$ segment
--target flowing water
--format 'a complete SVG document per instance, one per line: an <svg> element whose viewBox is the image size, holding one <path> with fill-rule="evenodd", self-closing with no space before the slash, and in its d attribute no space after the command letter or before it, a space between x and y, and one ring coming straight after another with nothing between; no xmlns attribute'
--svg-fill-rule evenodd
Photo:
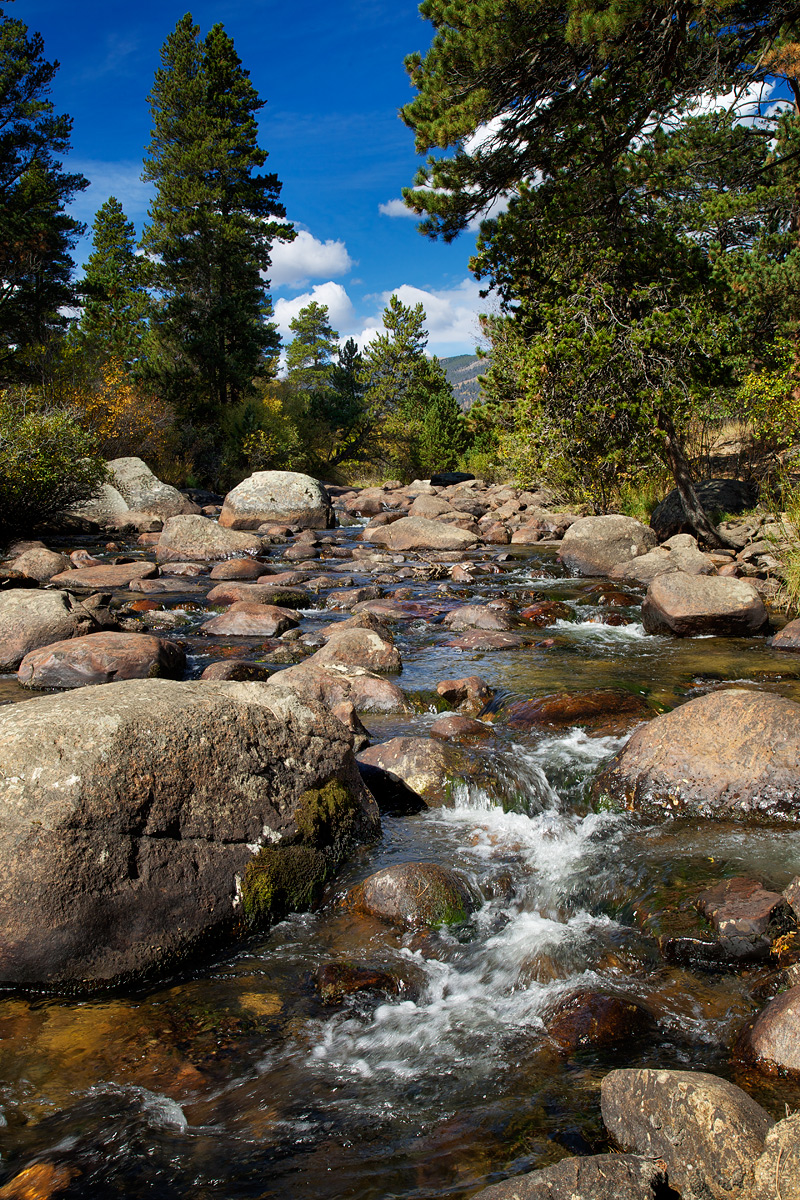
<svg viewBox="0 0 800 1200"><path fill-rule="evenodd" d="M492 787L459 786L452 807L384 821L380 844L362 849L335 882L318 912L294 916L215 961L148 990L87 998L0 996L0 1165L9 1177L32 1162L58 1165L65 1197L394 1198L467 1197L489 1182L576 1154L607 1149L599 1108L599 1082L614 1065L709 1069L743 1084L776 1115L800 1104L800 1089L745 1073L731 1062L730 1046L738 1030L769 994L775 980L766 967L714 972L663 961L643 910L657 922L711 881L749 873L780 889L800 870L800 833L685 820L648 825L631 816L592 811L586 796L593 776L626 740L618 728L512 731L498 712L491 748ZM627 625L597 623L609 611L607 583L567 578L550 551L523 555L477 584L480 596L563 601L572 615L535 634L538 645L501 653L460 653L445 627L420 618L396 626L405 689L419 698L416 714L365 719L376 742L403 732L425 735L435 715L435 684L443 678L479 673L498 691L499 703L556 692L613 687L631 692L655 714L714 687L764 688L800 700L800 659L772 651L764 640L670 639L644 635L635 593L615 602ZM455 866L469 874L484 900L467 925L438 931L402 931L354 914L340 904L348 887L384 865L417 859ZM583 988L643 1003L656 1019L656 1033L615 1050L560 1052L547 1034L547 1022L560 1001ZM397 993L356 993L335 1004L324 1004L314 979L330 963L370 966L399 980ZM181 614L195 674L221 649L193 632L208 611L180 596L167 602ZM465 600L466 592L411 581L413 596L445 609ZM0 682L0 701L27 699L8 677ZM303 624L308 630L332 614L308 611Z"/></svg>

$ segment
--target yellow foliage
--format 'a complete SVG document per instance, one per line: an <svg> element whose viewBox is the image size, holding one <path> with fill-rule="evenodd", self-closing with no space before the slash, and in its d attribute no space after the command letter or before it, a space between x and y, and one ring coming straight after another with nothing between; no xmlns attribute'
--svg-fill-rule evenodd
<svg viewBox="0 0 800 1200"><path fill-rule="evenodd" d="M122 362L112 359L100 368L92 380L73 380L62 385L60 399L74 411L83 426L96 434L101 452L108 458L137 455L149 462L162 462L167 454L174 429L174 414L171 406L132 382Z"/></svg>

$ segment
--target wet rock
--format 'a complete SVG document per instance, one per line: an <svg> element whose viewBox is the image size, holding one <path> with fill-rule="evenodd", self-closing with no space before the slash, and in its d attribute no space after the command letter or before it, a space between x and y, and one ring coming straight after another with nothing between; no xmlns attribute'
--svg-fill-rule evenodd
<svg viewBox="0 0 800 1200"><path fill-rule="evenodd" d="M655 578L663 574L679 571L691 575L713 575L716 570L713 559L699 550L696 539L688 534L677 534L644 555L627 564L620 564L611 571L611 577L647 585Z"/></svg>
<svg viewBox="0 0 800 1200"><path fill-rule="evenodd" d="M345 701L351 702L359 712L408 712L410 709L403 691L389 680L360 668L352 668L346 671L333 665L314 663L313 657L305 662L276 673L270 679L270 686L293 693L305 699L316 701L331 707Z"/></svg>
<svg viewBox="0 0 800 1200"><path fill-rule="evenodd" d="M649 815L684 814L759 822L800 820L800 704L776 695L727 688L693 700L671 712L659 716L634 732L629 742L599 776L592 790L596 800L605 795L612 803Z"/></svg>
<svg viewBox="0 0 800 1200"><path fill-rule="evenodd" d="M436 495L427 495L423 494L416 497L408 510L408 515L412 517L422 517L434 520L440 516L452 514L454 510L448 502Z"/></svg>
<svg viewBox="0 0 800 1200"><path fill-rule="evenodd" d="M67 571L71 569L71 562L65 555L51 551L44 547L30 548L13 561L13 571L24 579L35 580L40 583L46 583L54 576Z"/></svg>
<svg viewBox="0 0 800 1200"><path fill-rule="evenodd" d="M630 726L631 722L652 717L652 712L644 699L628 692L609 689L599 689L585 692L563 692L533 699L513 701L502 709L503 720L512 727L527 728L542 725L565 727L576 725L594 726L600 723L615 722L621 726Z"/></svg>
<svg viewBox="0 0 800 1200"><path fill-rule="evenodd" d="M0 976L4 984L43 987L100 986L173 968L189 954L242 927L244 921L260 924L306 903L354 845L378 832L378 811L359 778L348 732L322 708L276 692L262 684L132 680L38 699L0 710L0 772L6 796L0 819L0 918L3 949ZM253 863L254 849L267 843Z"/></svg>
<svg viewBox="0 0 800 1200"><path fill-rule="evenodd" d="M558 620L575 620L574 610L564 603L553 601L543 601L528 606L520 612L520 618L536 628L542 628L552 625Z"/></svg>
<svg viewBox="0 0 800 1200"><path fill-rule="evenodd" d="M481 537L484 542L489 545L506 545L511 542L512 536L507 527L503 522L495 521L482 526L481 533Z"/></svg>
<svg viewBox="0 0 800 1200"><path fill-rule="evenodd" d="M457 781L468 779L476 774L476 768L469 755L457 747L433 738L411 737L398 737L371 747L357 756L360 762L376 766L397 776L413 791L422 796L429 806L442 805L450 803L454 785Z"/></svg>
<svg viewBox="0 0 800 1200"><path fill-rule="evenodd" d="M742 1200L752 1187L755 1163L763 1150L766 1136L773 1122L768 1113L742 1090L728 1082L706 1073L641 1069L613 1071L603 1079L601 1087L602 1116L608 1131L622 1149L659 1157L666 1161L670 1184L684 1200Z"/></svg>
<svg viewBox="0 0 800 1200"><path fill-rule="evenodd" d="M589 991L572 994L562 1002L547 1024L548 1034L562 1052L570 1055L582 1049L606 1050L627 1049L636 1041L655 1032L655 1023L652 1016L643 1006L626 998Z"/></svg>
<svg viewBox="0 0 800 1200"><path fill-rule="evenodd" d="M331 714L352 733L354 750L358 752L368 747L371 741L369 732L362 723L352 702L345 700L331 706Z"/></svg>
<svg viewBox="0 0 800 1200"><path fill-rule="evenodd" d="M181 514L196 513L198 508L175 488L159 480L142 459L134 457L124 457L111 460L107 465L111 474L111 482L124 499L129 509L135 512L164 519Z"/></svg>
<svg viewBox="0 0 800 1200"><path fill-rule="evenodd" d="M439 682L436 689L439 696L449 703L460 707L465 711L477 715L494 696L495 692L483 678L476 676L471 676L453 680L444 680Z"/></svg>
<svg viewBox="0 0 800 1200"><path fill-rule="evenodd" d="M314 654L311 661L319 664L340 666L345 669L359 667L378 672L397 673L402 672L402 659L391 638L368 628L349 627L345 629L335 630L330 633L324 646Z"/></svg>
<svg viewBox="0 0 800 1200"><path fill-rule="evenodd" d="M217 636L275 637L289 629L298 625L300 620L299 614L292 610L264 603L251 603L246 601L234 602L227 611L204 622L200 628L202 633Z"/></svg>
<svg viewBox="0 0 800 1200"><path fill-rule="evenodd" d="M452 525L418 516L404 518L388 526L366 529L362 535L363 540L386 547L394 551L429 550L463 550L475 546L478 542L477 536Z"/></svg>
<svg viewBox="0 0 800 1200"><path fill-rule="evenodd" d="M767 1133L763 1152L755 1166L755 1181L750 1200L800 1200L800 1113L794 1113L775 1123Z"/></svg>
<svg viewBox="0 0 800 1200"><path fill-rule="evenodd" d="M581 518L570 525L564 535L559 554L563 562L580 575L607 575L616 566L644 554L656 545L657 539L653 531L632 518L616 515Z"/></svg>
<svg viewBox="0 0 800 1200"><path fill-rule="evenodd" d="M252 534L223 528L214 521L199 515L183 515L169 518L165 523L156 551L158 563L177 561L194 561L207 562L237 558L247 555L257 556L262 551L262 539Z"/></svg>
<svg viewBox="0 0 800 1200"><path fill-rule="evenodd" d="M757 880L738 877L723 881L701 893L696 902L697 908L718 932L720 944L727 955L735 959L766 958L769 954L772 943L796 924L794 916L786 901L780 894L766 890Z"/></svg>
<svg viewBox="0 0 800 1200"><path fill-rule="evenodd" d="M224 528L239 530L255 530L265 523L281 522L309 529L326 529L332 527L335 519L328 494L320 483L308 475L289 471L263 471L252 474L226 495L219 518L219 524Z"/></svg>
<svg viewBox="0 0 800 1200"><path fill-rule="evenodd" d="M210 570L210 579L217 581L255 581L265 572L264 564L253 558L238 558L218 563Z"/></svg>
<svg viewBox="0 0 800 1200"><path fill-rule="evenodd" d="M766 630L769 624L767 612L757 591L748 581L731 578L691 576L679 571L658 576L649 586L642 608L642 619L646 632L682 636L716 635L721 636L750 636Z"/></svg>
<svg viewBox="0 0 800 1200"><path fill-rule="evenodd" d="M756 504L758 493L757 485L730 479L711 479L695 485L699 501L714 520L714 513L740 513ZM650 524L661 542L690 529L677 488L673 489L655 509L652 514Z"/></svg>
<svg viewBox="0 0 800 1200"><path fill-rule="evenodd" d="M475 629L497 631L507 631L513 628L513 622L507 612L490 605L473 604L464 606L450 611L444 618L444 624L454 631L459 631L467 629Z"/></svg>
<svg viewBox="0 0 800 1200"><path fill-rule="evenodd" d="M445 643L446 646L464 651L500 651L517 649L528 643L517 634L486 631L476 631L471 633L466 633Z"/></svg>
<svg viewBox="0 0 800 1200"><path fill-rule="evenodd" d="M369 877L348 893L346 901L353 909L393 924L414 928L425 926L430 928L461 923L480 905L481 899L475 887L463 873L434 863L422 862L407 862L382 869Z"/></svg>
<svg viewBox="0 0 800 1200"><path fill-rule="evenodd" d="M57 1163L41 1162L27 1167L15 1175L0 1188L0 1200L47 1200L64 1192L75 1178L81 1175L80 1169Z"/></svg>
<svg viewBox="0 0 800 1200"><path fill-rule="evenodd" d="M288 587L273 583L239 583L233 582L218 584L208 592L207 599L210 604L223 605L231 605L238 603L273 605L289 608L300 608L308 606L312 603L310 593L304 589Z"/></svg>
<svg viewBox="0 0 800 1200"><path fill-rule="evenodd" d="M768 1073L800 1077L800 986L794 986L771 1001L754 1020L750 1021L741 1032L736 1044L736 1054L743 1060Z"/></svg>
<svg viewBox="0 0 800 1200"><path fill-rule="evenodd" d="M796 876L784 890L783 895L793 912L796 918L800 920L800 876Z"/></svg>
<svg viewBox="0 0 800 1200"><path fill-rule="evenodd" d="M494 735L491 726L461 714L450 713L439 718L431 725L430 730L432 736L448 740L458 741L470 738L485 738Z"/></svg>
<svg viewBox="0 0 800 1200"><path fill-rule="evenodd" d="M565 1159L551 1166L492 1185L473 1195L473 1200L652 1200L678 1198L668 1185L665 1162L658 1159L619 1154L600 1155Z"/></svg>
<svg viewBox="0 0 800 1200"><path fill-rule="evenodd" d="M381 813L396 816L406 816L426 810L428 806L420 795L414 791L398 776L375 765L359 760L358 764L362 779L375 799Z"/></svg>
<svg viewBox="0 0 800 1200"><path fill-rule="evenodd" d="M344 589L328 597L326 604L327 608L335 609L350 610L356 605L366 601L379 600L384 594L384 590L376 585L354 588Z"/></svg>
<svg viewBox="0 0 800 1200"><path fill-rule="evenodd" d="M267 680L272 673L271 668L264 663L241 659L210 663L200 675L200 680L248 682L262 682Z"/></svg>
<svg viewBox="0 0 800 1200"><path fill-rule="evenodd" d="M187 665L184 651L175 643L144 634L104 631L60 641L30 652L21 662L17 675L20 685L30 688L73 688L114 682L118 680L152 678L181 679Z"/></svg>
<svg viewBox="0 0 800 1200"><path fill-rule="evenodd" d="M73 569L54 575L50 582L55 585L81 591L95 591L107 588L125 588L134 580L153 578L159 572L154 563L137 560L131 562Z"/></svg>
<svg viewBox="0 0 800 1200"><path fill-rule="evenodd" d="M779 650L800 652L800 619L795 619L784 626L779 632L775 634L771 641L772 648Z"/></svg>
<svg viewBox="0 0 800 1200"><path fill-rule="evenodd" d="M24 657L33 650L69 638L82 636L115 623L105 608L92 602L91 597L82 602L67 591L41 591L15 588L0 593L0 671L16 671Z"/></svg>
<svg viewBox="0 0 800 1200"><path fill-rule="evenodd" d="M132 580L128 587L130 591L147 595L160 594L203 594L205 590L204 586L194 581L188 581L182 577L160 577Z"/></svg>
<svg viewBox="0 0 800 1200"><path fill-rule="evenodd" d="M404 979L384 969L348 962L325 964L317 969L314 980L316 989L322 1001L327 1004L336 1004L341 1002L349 995L366 993L385 997L407 995L408 989Z"/></svg>

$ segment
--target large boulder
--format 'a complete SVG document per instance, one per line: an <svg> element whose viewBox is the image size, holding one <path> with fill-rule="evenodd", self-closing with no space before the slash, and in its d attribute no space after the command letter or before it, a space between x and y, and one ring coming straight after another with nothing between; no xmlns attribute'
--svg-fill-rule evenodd
<svg viewBox="0 0 800 1200"><path fill-rule="evenodd" d="M113 623L106 610L88 600L83 603L70 593L62 591L42 591L26 589L11 589L0 594L0 671L8 672L16 670L25 656L33 650L67 638L79 637Z"/></svg>
<svg viewBox="0 0 800 1200"><path fill-rule="evenodd" d="M795 986L770 1001L757 1017L746 1025L737 1040L737 1052L741 1058L769 1073L800 1077L800 986Z"/></svg>
<svg viewBox="0 0 800 1200"><path fill-rule="evenodd" d="M237 530L254 530L266 523L275 522L300 526L311 529L332 528L335 523L329 495L320 483L308 475L286 471L263 471L252 474L226 495L219 518L220 526Z"/></svg>
<svg viewBox="0 0 800 1200"><path fill-rule="evenodd" d="M584 517L576 521L566 530L559 553L561 559L571 569L584 576L607 575L619 564L625 564L655 547L657 539L653 531L632 518L620 515Z"/></svg>
<svg viewBox="0 0 800 1200"><path fill-rule="evenodd" d="M144 461L136 457L123 457L109 461L107 465L111 476L111 482L123 498L130 510L164 519L177 515L198 512L197 508L174 487L164 483L157 478Z"/></svg>
<svg viewBox="0 0 800 1200"><path fill-rule="evenodd" d="M756 822L800 821L800 704L773 694L727 688L696 699L641 726L593 785L595 798L606 796L614 803L649 816L690 814L711 818L740 819Z"/></svg>
<svg viewBox="0 0 800 1200"><path fill-rule="evenodd" d="M657 576L651 583L642 606L642 622L647 633L683 636L750 636L768 629L769 618L761 598L750 581L728 577L689 575L681 571Z"/></svg>
<svg viewBox="0 0 800 1200"><path fill-rule="evenodd" d="M185 652L176 644L147 634L103 631L57 642L31 652L22 660L18 672L18 681L23 686L31 688L74 688L123 680L160 677L174 679L182 678L186 664Z"/></svg>
<svg viewBox="0 0 800 1200"><path fill-rule="evenodd" d="M611 577L647 585L659 575L679 571L691 575L710 575L716 573L716 567L711 557L700 551L695 538L688 534L677 534L659 546L628 563L618 564L610 573Z"/></svg>
<svg viewBox="0 0 800 1200"><path fill-rule="evenodd" d="M78 505L64 513L64 517L70 522L75 521L81 526L85 526L92 530L100 530L115 529L126 524L128 518L129 506L117 488L108 483L102 483L93 498Z"/></svg>
<svg viewBox="0 0 800 1200"><path fill-rule="evenodd" d="M604 1154L582 1157L568 1158L547 1167L494 1184L473 1195L473 1200L653 1200L657 1197L675 1195L668 1187L666 1165L662 1160L622 1154Z"/></svg>
<svg viewBox="0 0 800 1200"><path fill-rule="evenodd" d="M179 515L166 521L156 549L156 556L159 563L190 561L214 561L259 554L262 549L262 539L251 534L220 527L215 521L200 515Z"/></svg>
<svg viewBox="0 0 800 1200"><path fill-rule="evenodd" d="M731 479L713 479L696 484L696 491L702 505L713 520L723 513L739 513L756 504L758 492L757 485ZM691 530L691 523L687 520L678 491L674 488L653 511L650 525L662 542L676 534Z"/></svg>
<svg viewBox="0 0 800 1200"><path fill-rule="evenodd" d="M774 1124L767 1134L763 1153L755 1165L755 1185L750 1200L800 1200L800 1113L795 1112Z"/></svg>
<svg viewBox="0 0 800 1200"><path fill-rule="evenodd" d="M101 986L169 970L203 946L312 903L321 886L355 844L378 833L378 809L361 782L347 730L323 709L260 684L132 680L34 700L0 710L0 941L0 982L34 987Z"/></svg>
<svg viewBox="0 0 800 1200"><path fill-rule="evenodd" d="M419 516L401 518L389 525L367 528L362 535L363 540L384 546L388 549L401 552L419 550L454 550L461 551L476 546L479 539L472 533L461 529L457 526Z"/></svg>
<svg viewBox="0 0 800 1200"><path fill-rule="evenodd" d="M744 1200L753 1184L755 1163L762 1152L773 1119L758 1103L736 1086L712 1075L698 1072L641 1069L613 1071L601 1081L601 1113L608 1132L622 1149L665 1160L670 1184L684 1200Z"/></svg>

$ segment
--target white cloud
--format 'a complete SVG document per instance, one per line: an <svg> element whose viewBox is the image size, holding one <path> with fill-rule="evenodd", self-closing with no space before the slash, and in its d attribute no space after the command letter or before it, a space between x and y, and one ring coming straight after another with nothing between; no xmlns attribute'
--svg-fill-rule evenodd
<svg viewBox="0 0 800 1200"><path fill-rule="evenodd" d="M330 239L323 242L305 230L300 230L293 242L276 242L271 249L271 266L269 274L271 286L278 287L285 285L300 287L306 285L310 279L327 279L345 274L354 266L343 241Z"/></svg>
<svg viewBox="0 0 800 1200"><path fill-rule="evenodd" d="M111 195L119 200L128 219L136 219L139 224L146 215L153 192L153 184L141 181L142 162L108 162L97 160L81 160L69 159L65 165L68 170L85 175L91 184L84 192L77 194L70 206L71 213L79 219L91 223L96 212Z"/></svg>
<svg viewBox="0 0 800 1200"><path fill-rule="evenodd" d="M331 281L313 286L312 291L290 298L278 298L274 304L274 317L282 336L286 339L291 339L292 335L289 324L298 315L299 311L313 301L321 305L327 305L330 325L341 332L351 326L354 320L354 312L352 302L341 284Z"/></svg>
<svg viewBox="0 0 800 1200"><path fill-rule="evenodd" d="M379 204L379 211L382 215L394 218L409 218L415 220L419 220L419 215L409 208L401 198L392 198L388 202Z"/></svg>
<svg viewBox="0 0 800 1200"><path fill-rule="evenodd" d="M466 279L451 289L425 289L403 284L381 295L382 307L387 304L392 294L396 294L404 305L413 306L421 302L426 314L426 326L429 334L428 351L446 356L454 354L472 352L481 338L478 314L492 308L492 299L479 296L481 286L476 280ZM356 339L362 347L382 330L382 311L366 321Z"/></svg>

